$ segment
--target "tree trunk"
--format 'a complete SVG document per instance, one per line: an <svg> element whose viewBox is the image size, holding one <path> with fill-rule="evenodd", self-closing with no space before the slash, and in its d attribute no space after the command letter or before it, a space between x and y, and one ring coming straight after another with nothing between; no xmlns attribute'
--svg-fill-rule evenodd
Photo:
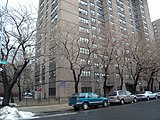
<svg viewBox="0 0 160 120"><path fill-rule="evenodd" d="M79 83L75 82L75 93L78 93L78 84Z"/></svg>
<svg viewBox="0 0 160 120"><path fill-rule="evenodd" d="M147 91L151 90L150 89L151 77L147 83Z"/></svg>
<svg viewBox="0 0 160 120"><path fill-rule="evenodd" d="M123 87L123 80L121 78L120 89L121 91Z"/></svg>
<svg viewBox="0 0 160 120"><path fill-rule="evenodd" d="M136 93L136 88L138 83L136 82L138 82L138 78L137 78L134 83L133 85L133 89L132 92L135 93Z"/></svg>
<svg viewBox="0 0 160 120"><path fill-rule="evenodd" d="M121 75L119 71L120 79L121 79L120 82L120 90L124 89L123 88L123 83L124 85L123 78L123 71Z"/></svg>
<svg viewBox="0 0 160 120"><path fill-rule="evenodd" d="M5 70L2 77L3 81L6 81L4 82L3 82L4 96L3 97L2 106L9 106L10 97L11 95L11 91L10 87L8 83L7 75L6 74L6 70Z"/></svg>
<svg viewBox="0 0 160 120"><path fill-rule="evenodd" d="M107 95L106 85L107 81L107 75L108 65L105 69L105 78L103 86L104 93L104 97L108 96Z"/></svg>
<svg viewBox="0 0 160 120"><path fill-rule="evenodd" d="M71 69L73 74L75 86L75 93L78 93L78 89L79 79L77 81L76 73L74 69Z"/></svg>
<svg viewBox="0 0 160 120"><path fill-rule="evenodd" d="M151 90L153 93L153 85L154 79L152 77L151 84Z"/></svg>
<svg viewBox="0 0 160 120"><path fill-rule="evenodd" d="M21 92L20 80L18 80L17 84L19 91L19 101L22 101ZM19 79L20 79L20 78L19 77Z"/></svg>
<svg viewBox="0 0 160 120"><path fill-rule="evenodd" d="M11 95L11 90L9 88L5 87L4 88L4 97L3 95L4 98L3 99L2 106L9 106L9 103Z"/></svg>
<svg viewBox="0 0 160 120"><path fill-rule="evenodd" d="M103 86L104 93L104 97L108 96L107 95L106 86L106 78L105 78ZM106 76L106 75L105 74L105 76Z"/></svg>
<svg viewBox="0 0 160 120"><path fill-rule="evenodd" d="M11 93L11 98L10 96L11 102L12 103L14 103L14 97L12 91Z"/></svg>

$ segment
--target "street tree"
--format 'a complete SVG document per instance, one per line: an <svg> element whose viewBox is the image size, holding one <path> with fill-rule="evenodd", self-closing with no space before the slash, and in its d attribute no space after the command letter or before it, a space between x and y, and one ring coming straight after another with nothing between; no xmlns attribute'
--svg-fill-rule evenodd
<svg viewBox="0 0 160 120"><path fill-rule="evenodd" d="M143 72L143 77L144 81L148 82L147 83L147 87L146 90L150 90L153 91L153 85L154 85L153 83L158 81L156 81L157 79L157 75L160 70L160 59L159 54L160 56L159 48L157 48L154 46L150 48L150 51L149 51L146 59L148 59L148 63L144 66L147 66L148 69Z"/></svg>
<svg viewBox="0 0 160 120"><path fill-rule="evenodd" d="M9 104L10 99L12 90L21 74L28 64L30 60L30 56L28 54L28 48L31 48L33 45L33 34L34 36L36 26L35 25L35 19L31 10L30 12L28 7L27 9L25 6L21 6L18 8L6 8L5 11L5 18L3 22L3 32L2 47L0 51L1 56L0 59L2 61L6 61L9 63L7 64L1 64L0 66L3 70L1 72L0 77L0 81L3 85L4 93L4 98L2 104L4 106L8 106Z"/></svg>
<svg viewBox="0 0 160 120"><path fill-rule="evenodd" d="M109 80L108 79L110 78L106 77L109 75L110 67L111 67L113 62L115 58L116 49L117 49L118 40L115 34L114 35L111 33L107 33L104 31L103 30L104 37L100 39L98 39L99 41L99 47L98 49L99 53L98 51L99 57L98 55L99 59L99 62L102 64L100 64L102 69L104 70L104 77L103 90L105 98L107 94L106 85L106 84L110 84ZM100 33L99 37L101 35Z"/></svg>
<svg viewBox="0 0 160 120"><path fill-rule="evenodd" d="M149 63L148 54L150 50L150 45L145 42L141 39L137 37L132 37L131 39L131 36L128 42L129 58L128 60L130 71L131 76L134 82L133 84L132 91L133 92L135 93L136 92L136 88L139 83L139 81L142 77L142 73L148 69L148 66L145 65Z"/></svg>
<svg viewBox="0 0 160 120"><path fill-rule="evenodd" d="M71 72L73 76L75 93L79 92L79 83L81 79L82 71L89 66L90 66L92 53L96 52L96 49L93 49L94 39L92 39L80 37L80 34L83 34L87 36L89 35L87 30L79 30L79 27L76 25L69 22L63 21L57 28L56 32L53 37L54 41L54 44L56 44L56 51L58 51L59 61L60 59L64 59L68 62L64 65L68 65L65 67L68 67Z"/></svg>

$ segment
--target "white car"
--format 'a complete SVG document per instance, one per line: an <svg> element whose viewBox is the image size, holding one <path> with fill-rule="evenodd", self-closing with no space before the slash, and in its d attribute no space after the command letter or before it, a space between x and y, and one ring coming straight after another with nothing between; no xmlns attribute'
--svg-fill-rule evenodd
<svg viewBox="0 0 160 120"><path fill-rule="evenodd" d="M153 93L157 94L157 97L160 98L160 91L158 91Z"/></svg>
<svg viewBox="0 0 160 120"><path fill-rule="evenodd" d="M138 94L136 94L137 98L137 99L141 100L139 99L143 99L149 101L151 99L158 99L158 98L157 94L150 91L144 91Z"/></svg>

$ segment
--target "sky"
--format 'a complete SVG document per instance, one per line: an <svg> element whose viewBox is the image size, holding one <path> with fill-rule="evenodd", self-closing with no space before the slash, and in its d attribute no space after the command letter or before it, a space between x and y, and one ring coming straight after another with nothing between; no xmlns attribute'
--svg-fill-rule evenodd
<svg viewBox="0 0 160 120"><path fill-rule="evenodd" d="M150 13L151 21L153 21L159 19L160 19L160 13L159 15L160 7L160 0L147 0L148 2L149 9ZM15 5L15 6L19 4L18 3L25 5L28 3L38 10L38 4L39 0L9 0L9 3ZM5 1L7 0L3 0Z"/></svg>
<svg viewBox="0 0 160 120"><path fill-rule="evenodd" d="M156 21L154 20L160 19L160 12L159 14L160 10L160 0L148 0L149 11L150 13L151 21Z"/></svg>

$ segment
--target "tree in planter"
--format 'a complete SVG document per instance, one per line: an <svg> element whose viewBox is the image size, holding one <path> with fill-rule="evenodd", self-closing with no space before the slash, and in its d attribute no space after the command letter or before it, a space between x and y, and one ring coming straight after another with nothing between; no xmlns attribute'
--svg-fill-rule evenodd
<svg viewBox="0 0 160 120"><path fill-rule="evenodd" d="M15 84L17 83L18 79L25 68L29 62L30 56L27 55L28 48L32 46L33 40L32 38L35 31L35 20L32 15L33 14L26 9L28 8L22 7L18 8L20 9L9 8L11 9L7 8L7 11L5 15L5 19L3 27L3 36L4 36L2 41L1 56L0 60L3 61L7 61L10 63L6 65L2 65L1 63L0 67L4 70L1 72L1 76L0 81L3 85L4 93L4 98L2 104L2 106L8 106L9 104L10 99L12 90Z"/></svg>

